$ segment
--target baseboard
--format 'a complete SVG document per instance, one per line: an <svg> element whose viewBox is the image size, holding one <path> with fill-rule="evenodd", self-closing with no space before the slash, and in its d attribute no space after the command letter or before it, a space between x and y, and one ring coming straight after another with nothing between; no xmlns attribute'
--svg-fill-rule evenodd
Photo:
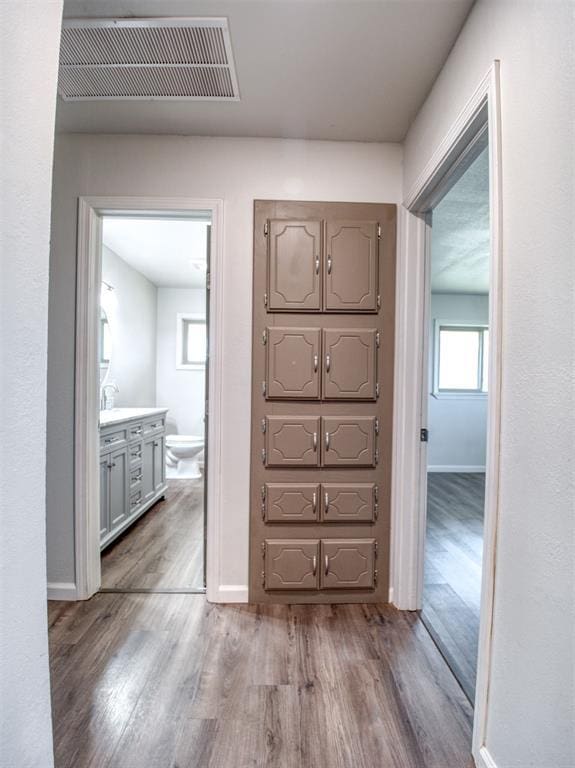
<svg viewBox="0 0 575 768"><path fill-rule="evenodd" d="M47 594L48 600L69 601L74 601L78 600L78 591L75 583L69 582L49 582L47 586Z"/></svg>
<svg viewBox="0 0 575 768"><path fill-rule="evenodd" d="M497 765L493 759L491 755L485 746L480 748L480 749L478 754L474 756L476 768L497 768Z"/></svg>
<svg viewBox="0 0 575 768"><path fill-rule="evenodd" d="M429 465L427 471L430 473L485 473L487 467L480 465Z"/></svg>
<svg viewBox="0 0 575 768"><path fill-rule="evenodd" d="M208 598L210 602L221 603L248 603L248 598L249 590L247 585L220 585L214 594L209 594Z"/></svg>

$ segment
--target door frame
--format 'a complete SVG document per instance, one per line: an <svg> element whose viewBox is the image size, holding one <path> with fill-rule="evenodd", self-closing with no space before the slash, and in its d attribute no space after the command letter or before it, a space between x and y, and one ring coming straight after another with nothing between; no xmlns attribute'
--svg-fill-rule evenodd
<svg viewBox="0 0 575 768"><path fill-rule="evenodd" d="M222 358L223 340L223 259L224 205L222 199L90 196L78 198L78 211L75 364L74 478L75 593L69 599L84 600L94 595L101 587L99 528L99 401L100 393L97 358L99 306L101 271L102 216L127 214L187 217L195 211L211 214L210 287L209 317L208 386L207 443L209 447L209 466L206 461L206 483L207 495L205 568L207 600L217 601L220 563L221 500L221 423L223 380Z"/></svg>
<svg viewBox="0 0 575 768"><path fill-rule="evenodd" d="M490 759L485 747L490 672L499 493L500 449L502 292L501 285L502 257L500 65L495 60L406 196L400 211L400 245L397 270L396 367L395 379L394 464L392 498L392 565L390 599L399 609L418 610L422 602L426 515L426 490L427 458L426 443L420 441L420 429L426 426L424 396L426 389L428 318L428 279L431 224L428 213L461 176L489 139L490 202L490 278L489 319L490 333L485 512L478 661L472 752L478 766L487 766Z"/></svg>

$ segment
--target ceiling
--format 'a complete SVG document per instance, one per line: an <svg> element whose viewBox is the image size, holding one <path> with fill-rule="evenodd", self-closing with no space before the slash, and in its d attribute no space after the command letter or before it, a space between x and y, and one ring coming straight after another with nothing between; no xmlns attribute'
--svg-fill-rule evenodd
<svg viewBox="0 0 575 768"><path fill-rule="evenodd" d="M241 99L236 102L128 101L58 102L57 129L63 132L174 134L191 135L270 137L359 141L401 141L442 67L472 5L474 0L65 0L66 18L224 16L228 18Z"/></svg>
<svg viewBox="0 0 575 768"><path fill-rule="evenodd" d="M490 238L488 149L486 148L441 201L433 211L431 259L431 288L433 292L453 293L486 294L489 290L489 266Z"/></svg>
<svg viewBox="0 0 575 768"><path fill-rule="evenodd" d="M113 251L124 261L158 287L197 288L205 288L206 268L206 242L207 222L176 219L157 219L105 217L103 221L103 244Z"/></svg>

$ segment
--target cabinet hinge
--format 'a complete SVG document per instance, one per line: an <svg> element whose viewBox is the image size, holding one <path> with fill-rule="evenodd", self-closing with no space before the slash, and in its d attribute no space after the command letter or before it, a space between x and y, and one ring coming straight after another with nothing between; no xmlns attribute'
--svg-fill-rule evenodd
<svg viewBox="0 0 575 768"><path fill-rule="evenodd" d="M374 454L375 465L377 466L379 461L379 450L380 449L376 448Z"/></svg>
<svg viewBox="0 0 575 768"><path fill-rule="evenodd" d="M381 308L381 296L379 293L377 296L377 307L378 309Z"/></svg>
<svg viewBox="0 0 575 768"><path fill-rule="evenodd" d="M262 557L265 558L266 554L266 543L265 541L261 543L261 545Z"/></svg>
<svg viewBox="0 0 575 768"><path fill-rule="evenodd" d="M377 586L378 576L378 569L374 569L374 586Z"/></svg>
<svg viewBox="0 0 575 768"><path fill-rule="evenodd" d="M378 330L376 333L375 340L377 349L378 348L380 347L380 333Z"/></svg>
<svg viewBox="0 0 575 768"><path fill-rule="evenodd" d="M375 421L375 434L378 435L379 435L379 418L376 418Z"/></svg>
<svg viewBox="0 0 575 768"><path fill-rule="evenodd" d="M266 486L262 484L261 489L261 510L262 520L265 520L266 508Z"/></svg>
<svg viewBox="0 0 575 768"><path fill-rule="evenodd" d="M265 398L267 391L267 385L265 380L263 381L262 382L262 394Z"/></svg>
<svg viewBox="0 0 575 768"><path fill-rule="evenodd" d="M265 466L266 463L266 457L267 459L266 449L264 448L262 448L261 452L261 456L262 462Z"/></svg>
<svg viewBox="0 0 575 768"><path fill-rule="evenodd" d="M265 345L267 344L267 337L268 339L267 329L264 329L262 333L262 344Z"/></svg>
<svg viewBox="0 0 575 768"><path fill-rule="evenodd" d="M378 222L377 229L377 234L379 240L381 237L381 226Z"/></svg>
<svg viewBox="0 0 575 768"><path fill-rule="evenodd" d="M380 385L378 381L376 384L375 392L376 394L376 398L378 398L380 394Z"/></svg>
<svg viewBox="0 0 575 768"><path fill-rule="evenodd" d="M266 293L264 293L263 300L264 306L267 307L268 305L268 294Z"/></svg>
<svg viewBox="0 0 575 768"><path fill-rule="evenodd" d="M420 442L428 442L429 436L429 432L427 428L421 428L420 431Z"/></svg>
<svg viewBox="0 0 575 768"><path fill-rule="evenodd" d="M261 420L261 430L264 435L266 432L266 420L267 419L263 418Z"/></svg>
<svg viewBox="0 0 575 768"><path fill-rule="evenodd" d="M268 222L265 222L264 227L264 236L268 237Z"/></svg>
<svg viewBox="0 0 575 768"><path fill-rule="evenodd" d="M208 271L206 273L206 290L209 291L211 290L211 273L212 272Z"/></svg>
<svg viewBox="0 0 575 768"><path fill-rule="evenodd" d="M378 544L377 540L374 544L374 558L377 559L378 557Z"/></svg>
<svg viewBox="0 0 575 768"><path fill-rule="evenodd" d="M205 400L205 416L208 417L209 415L209 401L207 400Z"/></svg>

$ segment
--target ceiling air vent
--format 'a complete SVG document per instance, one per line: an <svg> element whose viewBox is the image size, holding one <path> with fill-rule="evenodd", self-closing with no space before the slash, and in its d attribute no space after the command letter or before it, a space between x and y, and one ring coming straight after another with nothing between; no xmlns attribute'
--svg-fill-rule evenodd
<svg viewBox="0 0 575 768"><path fill-rule="evenodd" d="M227 19L223 18L166 19L133 19L65 20L62 29L58 92L65 101L113 99L118 100L239 100L239 95Z"/></svg>

